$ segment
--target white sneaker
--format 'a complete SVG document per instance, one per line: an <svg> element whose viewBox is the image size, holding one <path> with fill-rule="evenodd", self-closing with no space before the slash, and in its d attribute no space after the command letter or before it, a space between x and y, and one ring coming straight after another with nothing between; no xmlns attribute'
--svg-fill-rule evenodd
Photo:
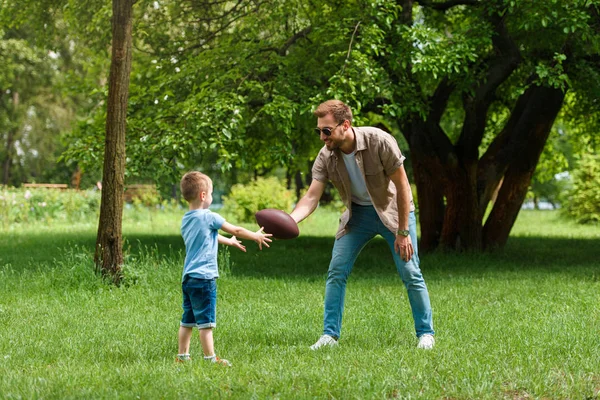
<svg viewBox="0 0 600 400"><path fill-rule="evenodd" d="M417 346L417 348L422 349L431 349L434 347L435 341L434 336L430 334L423 334L419 339Z"/></svg>
<svg viewBox="0 0 600 400"><path fill-rule="evenodd" d="M322 335L316 343L311 346L310 347L311 350L316 350L322 347L327 346L332 347L337 345L338 343L336 339L329 335Z"/></svg>

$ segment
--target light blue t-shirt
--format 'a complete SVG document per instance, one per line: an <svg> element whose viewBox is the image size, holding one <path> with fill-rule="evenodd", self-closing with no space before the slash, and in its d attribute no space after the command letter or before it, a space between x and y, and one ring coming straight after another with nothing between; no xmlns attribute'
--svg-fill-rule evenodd
<svg viewBox="0 0 600 400"><path fill-rule="evenodd" d="M352 153L348 154L341 152L350 179L351 187L351 201L360 205L372 205L371 199L367 189L365 181L361 171L357 164L355 156L356 152L354 150Z"/></svg>
<svg viewBox="0 0 600 400"><path fill-rule="evenodd" d="M202 279L213 279L218 277L217 255L218 253L218 231L226 220L218 214L206 209L198 209L186 212L182 219L181 230L186 249L186 253L182 281L188 275L195 278Z"/></svg>

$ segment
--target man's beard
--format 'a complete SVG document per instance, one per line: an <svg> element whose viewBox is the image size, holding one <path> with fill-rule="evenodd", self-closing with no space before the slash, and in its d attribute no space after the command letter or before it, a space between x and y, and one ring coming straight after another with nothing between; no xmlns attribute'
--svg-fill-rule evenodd
<svg viewBox="0 0 600 400"><path fill-rule="evenodd" d="M339 147L336 143L332 141L327 141L329 142L325 142L325 144L328 150L333 150Z"/></svg>

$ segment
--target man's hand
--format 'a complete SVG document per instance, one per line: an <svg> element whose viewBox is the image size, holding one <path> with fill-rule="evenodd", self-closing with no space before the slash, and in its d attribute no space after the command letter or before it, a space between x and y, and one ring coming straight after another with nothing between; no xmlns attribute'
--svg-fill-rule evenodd
<svg viewBox="0 0 600 400"><path fill-rule="evenodd" d="M395 240L394 245L395 250L404 261L407 262L411 259L414 253L414 250L410 236L397 235Z"/></svg>
<svg viewBox="0 0 600 400"><path fill-rule="evenodd" d="M230 246L239 248L241 251L246 252L246 247L240 243L243 243L234 236L232 236L230 239Z"/></svg>

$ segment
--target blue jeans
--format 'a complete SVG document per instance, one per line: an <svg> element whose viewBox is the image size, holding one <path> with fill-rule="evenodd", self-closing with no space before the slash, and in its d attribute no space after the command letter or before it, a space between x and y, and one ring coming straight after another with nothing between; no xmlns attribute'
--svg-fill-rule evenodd
<svg viewBox="0 0 600 400"><path fill-rule="evenodd" d="M180 325L184 327L196 327L199 329L216 328L216 310L217 288L216 279L200 279L187 276L182 283L182 288L183 300L182 304L183 312Z"/></svg>
<svg viewBox="0 0 600 400"><path fill-rule="evenodd" d="M397 270L407 290L412 312L417 337L426 334L434 334L431 307L427 288L419 267L419 259L417 249L416 220L413 211L409 215L409 229L412 243L414 247L414 255L408 262L404 262L394 250L395 235L382 223L373 206L363 206L352 204L352 216L347 225L348 233L335 241L326 284L324 318L324 333L336 338L340 337L342 317L347 279L360 252L369 240L379 234L386 240L391 250Z"/></svg>

